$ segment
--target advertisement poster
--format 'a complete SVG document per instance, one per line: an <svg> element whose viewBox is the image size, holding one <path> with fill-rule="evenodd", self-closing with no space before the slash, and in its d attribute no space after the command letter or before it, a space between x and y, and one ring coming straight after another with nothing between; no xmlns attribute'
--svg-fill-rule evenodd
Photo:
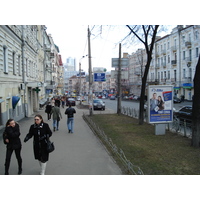
<svg viewBox="0 0 200 200"><path fill-rule="evenodd" d="M173 86L161 85L150 85L148 89L148 103L149 123L168 123L173 121Z"/></svg>

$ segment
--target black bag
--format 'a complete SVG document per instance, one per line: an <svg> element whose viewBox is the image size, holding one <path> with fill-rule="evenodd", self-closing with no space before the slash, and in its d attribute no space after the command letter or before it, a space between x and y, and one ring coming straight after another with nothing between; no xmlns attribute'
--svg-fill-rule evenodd
<svg viewBox="0 0 200 200"><path fill-rule="evenodd" d="M54 151L55 149L54 143L49 140L49 138L48 136L46 141L47 143L47 152L50 153Z"/></svg>
<svg viewBox="0 0 200 200"><path fill-rule="evenodd" d="M58 115L57 120L58 121L60 121L60 117Z"/></svg>

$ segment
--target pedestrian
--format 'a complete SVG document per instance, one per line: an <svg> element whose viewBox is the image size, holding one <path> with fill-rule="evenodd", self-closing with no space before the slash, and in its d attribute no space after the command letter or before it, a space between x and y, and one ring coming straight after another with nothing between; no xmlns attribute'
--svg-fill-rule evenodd
<svg viewBox="0 0 200 200"><path fill-rule="evenodd" d="M18 137L21 135L19 125L18 123L13 120L15 119L9 119L6 124L5 130L3 134L3 138L4 142L7 146L6 152L5 167L5 175L9 175L9 170L10 162L13 151L15 151L15 153L18 163L18 175L22 174L22 164L21 151L22 147L20 138Z"/></svg>
<svg viewBox="0 0 200 200"><path fill-rule="evenodd" d="M53 98L52 97L51 102L52 107L56 106L55 105L55 99Z"/></svg>
<svg viewBox="0 0 200 200"><path fill-rule="evenodd" d="M66 110L65 113L68 117L67 122L68 129L68 133L71 133L69 132L73 133L74 119L74 113L76 113L76 110L70 106L72 105L70 103L69 106Z"/></svg>
<svg viewBox="0 0 200 200"><path fill-rule="evenodd" d="M57 104L54 105L56 106L52 108L51 112L53 120L53 128L54 132L56 129L58 132L59 128L59 122L61 118L62 120L62 116L60 110L60 109Z"/></svg>
<svg viewBox="0 0 200 200"><path fill-rule="evenodd" d="M55 105L56 103L59 108L60 106L60 99L58 98L55 99Z"/></svg>
<svg viewBox="0 0 200 200"><path fill-rule="evenodd" d="M48 105L46 105L45 111L47 114L47 119L50 120L51 118L51 113L52 107L51 102L48 102Z"/></svg>
<svg viewBox="0 0 200 200"><path fill-rule="evenodd" d="M40 175L45 175L46 166L47 162L49 159L49 154L47 151L47 138L51 137L52 136L52 132L48 124L46 122L45 124L41 115L36 115L34 119L35 121L35 123L30 126L29 132L26 136L24 140L24 142L27 142L30 138L35 137L33 138L33 142L34 156L37 161L38 159L41 168L40 171Z"/></svg>

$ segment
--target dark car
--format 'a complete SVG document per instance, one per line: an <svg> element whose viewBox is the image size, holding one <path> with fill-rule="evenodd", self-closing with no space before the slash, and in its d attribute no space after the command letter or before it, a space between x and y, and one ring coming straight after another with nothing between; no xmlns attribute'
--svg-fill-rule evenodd
<svg viewBox="0 0 200 200"><path fill-rule="evenodd" d="M93 99L93 110L100 109L101 110L105 110L105 102L103 102L103 101L99 99L95 99L94 101Z"/></svg>
<svg viewBox="0 0 200 200"><path fill-rule="evenodd" d="M186 120L186 122L191 122L192 120L192 106L188 106L190 105L186 106L183 106L181 109L174 113L174 117L176 117L182 121Z"/></svg>
<svg viewBox="0 0 200 200"><path fill-rule="evenodd" d="M173 102L176 103L181 103L181 99L180 98L174 97Z"/></svg>
<svg viewBox="0 0 200 200"><path fill-rule="evenodd" d="M68 98L66 101L66 106L70 106L68 105L71 104L71 106L76 106L76 102L74 98Z"/></svg>

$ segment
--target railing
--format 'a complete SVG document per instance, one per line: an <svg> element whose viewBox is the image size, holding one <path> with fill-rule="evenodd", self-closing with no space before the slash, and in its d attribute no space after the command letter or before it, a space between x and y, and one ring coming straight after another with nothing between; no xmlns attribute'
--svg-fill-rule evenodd
<svg viewBox="0 0 200 200"><path fill-rule="evenodd" d="M119 148L113 143L111 138L108 138L108 137L93 121L90 117L83 113L83 118L87 123L90 127L93 132L104 142L108 145L114 155L116 155L118 158L122 163L125 168L129 174L138 175L144 175L143 171L137 166L132 164L126 157L122 149Z"/></svg>
<svg viewBox="0 0 200 200"><path fill-rule="evenodd" d="M166 127L169 130L185 137L192 138L192 122L190 122L184 119L180 119L176 117L175 116L172 123L168 123ZM134 109L129 107L122 107L121 112L121 113L130 117L137 118L139 118L139 110ZM144 121L147 121L148 119L148 114L147 109L144 113Z"/></svg>

